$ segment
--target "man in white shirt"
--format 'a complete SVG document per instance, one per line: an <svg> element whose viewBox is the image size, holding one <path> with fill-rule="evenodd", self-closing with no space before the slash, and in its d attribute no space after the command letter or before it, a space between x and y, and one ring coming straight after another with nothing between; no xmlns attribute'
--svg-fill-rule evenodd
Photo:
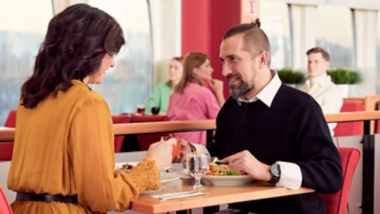
<svg viewBox="0 0 380 214"><path fill-rule="evenodd" d="M300 89L305 92L311 95L318 103L321 107L324 114L339 113L341 109L343 102L343 95L341 91L331 80L331 77L327 73L330 64L329 60L330 60L329 54L323 49L319 47L309 49L307 52L308 62L307 70L308 68L309 77L305 83ZM336 123L330 123L329 125L330 131L332 136L334 136L334 128L336 127Z"/></svg>

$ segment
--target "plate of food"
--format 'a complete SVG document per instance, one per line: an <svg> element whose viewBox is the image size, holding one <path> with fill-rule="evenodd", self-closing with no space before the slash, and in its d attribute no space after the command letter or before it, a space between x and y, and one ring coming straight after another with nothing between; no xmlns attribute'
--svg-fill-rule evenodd
<svg viewBox="0 0 380 214"><path fill-rule="evenodd" d="M247 184L252 182L252 178L248 175L246 175L236 171L227 165L226 164L222 164L210 163L209 165L209 169L203 177L202 175L202 180L206 185L221 186L238 186Z"/></svg>

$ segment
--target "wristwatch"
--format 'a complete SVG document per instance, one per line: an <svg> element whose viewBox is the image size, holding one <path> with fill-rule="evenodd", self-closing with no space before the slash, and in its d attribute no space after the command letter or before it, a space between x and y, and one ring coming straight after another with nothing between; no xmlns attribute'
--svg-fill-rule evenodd
<svg viewBox="0 0 380 214"><path fill-rule="evenodd" d="M275 163L271 165L269 171L271 175L271 180L270 178L269 183L274 184L278 183L281 177L281 168L279 163L275 162Z"/></svg>

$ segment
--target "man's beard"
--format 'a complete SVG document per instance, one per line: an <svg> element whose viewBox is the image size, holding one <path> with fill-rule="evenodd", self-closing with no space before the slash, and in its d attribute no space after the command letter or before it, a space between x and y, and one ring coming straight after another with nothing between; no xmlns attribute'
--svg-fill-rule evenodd
<svg viewBox="0 0 380 214"><path fill-rule="evenodd" d="M237 100L238 98L243 96L249 92L253 87L254 86L250 86L247 82L246 83L243 79L240 73L231 73L227 75L227 79L231 82L229 82L230 94L231 95L233 99ZM232 79L233 79L232 81L237 81L238 83L236 84L232 83L231 80Z"/></svg>

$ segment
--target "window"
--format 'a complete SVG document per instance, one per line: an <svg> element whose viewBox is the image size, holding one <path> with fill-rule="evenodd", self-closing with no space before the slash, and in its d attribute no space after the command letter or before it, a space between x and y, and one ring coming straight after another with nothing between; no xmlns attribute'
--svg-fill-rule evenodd
<svg viewBox="0 0 380 214"><path fill-rule="evenodd" d="M324 48L330 54L330 58L331 67L354 67L354 55L353 34L351 12L349 8L347 7L330 6L320 5L317 10L317 46Z"/></svg>
<svg viewBox="0 0 380 214"><path fill-rule="evenodd" d="M90 0L89 4L105 11L114 17L118 21L122 28L126 39L126 43L116 57L116 68L107 72L103 84L91 86L95 91L99 91L106 99L110 107L112 114L117 114L125 112L136 112L137 105L141 104L145 104L152 88L153 76L153 62L152 55L153 51L152 42L152 37L150 29L149 10L149 1L123 0Z"/></svg>
<svg viewBox="0 0 380 214"><path fill-rule="evenodd" d="M0 124L3 124L10 110L16 108L19 100L21 84L31 75L33 69L35 57L46 32L49 21L53 14L51 0L20 1L14 0L1 5L0 10L1 15L0 30L0 68L2 77L0 79Z"/></svg>
<svg viewBox="0 0 380 214"><path fill-rule="evenodd" d="M267 35L271 45L271 67L277 69L291 66L291 54L289 25L289 21L288 8L286 3L277 1L260 1L260 9L259 11L260 15L261 27Z"/></svg>

